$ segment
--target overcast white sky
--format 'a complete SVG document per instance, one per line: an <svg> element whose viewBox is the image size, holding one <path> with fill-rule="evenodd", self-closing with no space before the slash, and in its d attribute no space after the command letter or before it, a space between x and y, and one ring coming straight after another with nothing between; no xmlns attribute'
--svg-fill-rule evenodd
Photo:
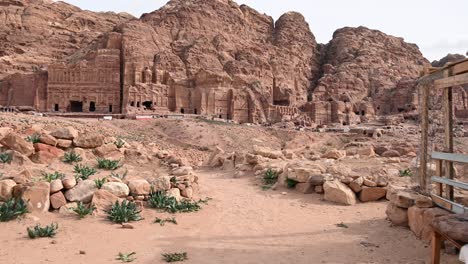
<svg viewBox="0 0 468 264"><path fill-rule="evenodd" d="M377 29L391 35L402 37L408 42L416 43L429 60L439 59L449 53L459 53L465 55L468 50L468 0L452 0L448 1L434 0L334 0L319 1L309 0L284 0L280 1L252 0L235 0L240 4L245 4L271 16L276 20L280 15L288 11L298 11L305 16L318 42L323 43L329 42L335 30L346 26L365 26L373 29ZM138 17L142 14L158 9L168 1L163 0L65 0L83 9L98 11L128 12Z"/></svg>

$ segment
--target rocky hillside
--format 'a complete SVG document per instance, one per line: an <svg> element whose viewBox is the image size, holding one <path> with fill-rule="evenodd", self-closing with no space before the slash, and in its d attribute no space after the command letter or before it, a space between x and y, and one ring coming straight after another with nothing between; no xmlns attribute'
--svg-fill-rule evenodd
<svg viewBox="0 0 468 264"><path fill-rule="evenodd" d="M416 45L407 43L403 39L387 35L379 31L369 29L364 27L354 28L347 27L338 30L334 33L333 38L327 46L325 56L323 68L324 74L315 90L316 96L324 101L331 97L343 101L352 101L361 100L367 97L373 97L378 93L380 89L393 88L401 79L418 77L420 72L429 62L425 59Z"/></svg>
<svg viewBox="0 0 468 264"><path fill-rule="evenodd" d="M55 2L44 0L2 0L0 4L0 79L9 74L16 73L25 73L32 72L41 67L54 61L63 59L89 44L101 34L111 30L117 25L135 18L128 14L102 13L96 13L83 10L63 2Z"/></svg>

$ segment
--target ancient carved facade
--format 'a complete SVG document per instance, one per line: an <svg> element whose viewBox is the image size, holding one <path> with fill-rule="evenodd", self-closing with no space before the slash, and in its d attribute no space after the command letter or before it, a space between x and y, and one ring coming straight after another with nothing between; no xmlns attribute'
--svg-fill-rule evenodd
<svg viewBox="0 0 468 264"><path fill-rule="evenodd" d="M121 97L120 80L120 50L116 49L98 49L93 61L82 61L74 65L67 65L61 64L51 65L48 70L47 105L46 111L65 112L116 113L121 113L120 104Z"/></svg>

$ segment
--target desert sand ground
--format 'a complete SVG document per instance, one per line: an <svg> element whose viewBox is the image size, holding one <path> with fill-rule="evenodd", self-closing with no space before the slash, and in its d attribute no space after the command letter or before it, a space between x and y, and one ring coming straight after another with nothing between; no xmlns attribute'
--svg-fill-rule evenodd
<svg viewBox="0 0 468 264"><path fill-rule="evenodd" d="M136 252L137 260L133 263L164 263L161 258L161 253L174 252L187 252L190 259L184 263L387 263L427 263L430 251L429 246L416 239L406 228L391 227L385 216L386 202L368 203L351 207L339 206L321 200L319 195L303 195L292 193L285 195L277 191L262 191L251 178L233 179L229 172L215 171L204 171L199 174L201 178L201 192L204 196L213 198L199 213L175 214L178 225L167 224L163 227L152 223L155 217L171 216L151 210L144 210L144 221L131 223L136 229L123 229L118 225L113 225L103 217L99 216L78 220L74 217L57 214L38 215L41 223L58 222L60 230L54 239L29 240L25 228L33 224L31 217L18 221L2 224L2 234L0 242L0 263L28 264L33 263L119 263L115 258L119 252ZM457 263L453 256L444 256L444 263ZM340 228L335 225L342 222L350 228ZM87 254L79 254L82 250Z"/></svg>

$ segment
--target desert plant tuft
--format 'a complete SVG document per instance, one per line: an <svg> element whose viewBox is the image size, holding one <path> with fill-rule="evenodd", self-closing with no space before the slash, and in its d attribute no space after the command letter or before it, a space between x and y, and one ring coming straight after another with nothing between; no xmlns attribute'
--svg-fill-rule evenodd
<svg viewBox="0 0 468 264"><path fill-rule="evenodd" d="M31 135L26 138L26 142L27 141L33 144L38 143L40 143L40 139L41 135L39 133L35 133Z"/></svg>
<svg viewBox="0 0 468 264"><path fill-rule="evenodd" d="M178 224L175 218L173 217L174 218L170 218L162 219L157 217L154 222L154 223L158 223L162 226L164 226L166 222L171 223L176 225Z"/></svg>
<svg viewBox="0 0 468 264"><path fill-rule="evenodd" d="M335 225L338 227L343 228L345 228L346 229L350 227L342 222Z"/></svg>
<svg viewBox="0 0 468 264"><path fill-rule="evenodd" d="M108 181L107 178L103 178L101 179L96 179L94 180L95 184L98 189L101 189L104 184Z"/></svg>
<svg viewBox="0 0 468 264"><path fill-rule="evenodd" d="M82 161L82 159L81 155L73 151L69 152L64 153L63 162L68 163L74 163Z"/></svg>
<svg viewBox="0 0 468 264"><path fill-rule="evenodd" d="M186 252L181 252L183 253L164 253L162 254L164 261L169 262L176 262L188 260L188 257Z"/></svg>
<svg viewBox="0 0 468 264"><path fill-rule="evenodd" d="M137 259L133 256L137 253L136 252L132 252L130 253L119 253L117 258L115 259L118 260L119 260L126 263L132 262Z"/></svg>
<svg viewBox="0 0 468 264"><path fill-rule="evenodd" d="M107 211L106 212L108 216L108 219L112 221L113 222L121 224L133 221L138 221L142 220L141 214L140 216L141 211L137 209L137 207L135 203L124 200L121 204L117 200L115 204L113 204L111 209Z"/></svg>
<svg viewBox="0 0 468 264"><path fill-rule="evenodd" d="M295 188L295 187L299 182L295 180L287 178L286 177L285 183L286 181L287 188L290 189Z"/></svg>
<svg viewBox="0 0 468 264"><path fill-rule="evenodd" d="M120 138L118 138L114 143L117 148L120 149L125 145L125 141L124 141Z"/></svg>
<svg viewBox="0 0 468 264"><path fill-rule="evenodd" d="M62 179L66 176L62 173L56 172L52 173L43 173L42 175L44 179L48 182L51 182L58 179Z"/></svg>
<svg viewBox="0 0 468 264"><path fill-rule="evenodd" d="M275 171L271 169L268 169L264 174L263 179L262 177L263 183L262 189L264 190L267 190L271 188L278 180L278 172Z"/></svg>
<svg viewBox="0 0 468 264"><path fill-rule="evenodd" d="M27 204L23 201L25 200L12 198L0 205L0 222L6 222L14 219L24 214L28 213Z"/></svg>
<svg viewBox="0 0 468 264"><path fill-rule="evenodd" d="M404 170L400 170L399 173L400 177L412 177L413 175L413 173L411 169L406 169Z"/></svg>
<svg viewBox="0 0 468 264"><path fill-rule="evenodd" d="M98 168L108 170L115 170L121 167L120 160L111 160L102 158L98 158L97 160L98 164Z"/></svg>
<svg viewBox="0 0 468 264"><path fill-rule="evenodd" d="M53 223L50 225L48 225L44 227L41 227L39 224L37 225L33 228L27 228L28 236L32 239L46 237L52 237L56 235L58 227L58 225L57 223Z"/></svg>
<svg viewBox="0 0 468 264"><path fill-rule="evenodd" d="M76 174L76 178L85 180L89 178L91 176L97 173L96 169L80 164L78 164L74 166L74 171Z"/></svg>
<svg viewBox="0 0 468 264"><path fill-rule="evenodd" d="M122 180L127 176L128 172L128 170L126 170L122 175L117 173L111 172L111 175L109 176Z"/></svg>
<svg viewBox="0 0 468 264"><path fill-rule="evenodd" d="M206 201L193 202L187 200L183 200L179 202L173 197L168 196L166 192L160 191L152 192L148 201L149 204L152 208L159 209L172 213L181 212L185 213L188 212L192 212L199 211L201 208L200 203L206 203Z"/></svg>
<svg viewBox="0 0 468 264"><path fill-rule="evenodd" d="M85 206L82 202L78 202L77 207L70 209L77 214L80 219L82 219L89 215L91 215L96 209L95 205Z"/></svg>
<svg viewBox="0 0 468 264"><path fill-rule="evenodd" d="M10 153L0 153L0 163L4 163L3 164L7 163L11 163L12 159L12 154Z"/></svg>

